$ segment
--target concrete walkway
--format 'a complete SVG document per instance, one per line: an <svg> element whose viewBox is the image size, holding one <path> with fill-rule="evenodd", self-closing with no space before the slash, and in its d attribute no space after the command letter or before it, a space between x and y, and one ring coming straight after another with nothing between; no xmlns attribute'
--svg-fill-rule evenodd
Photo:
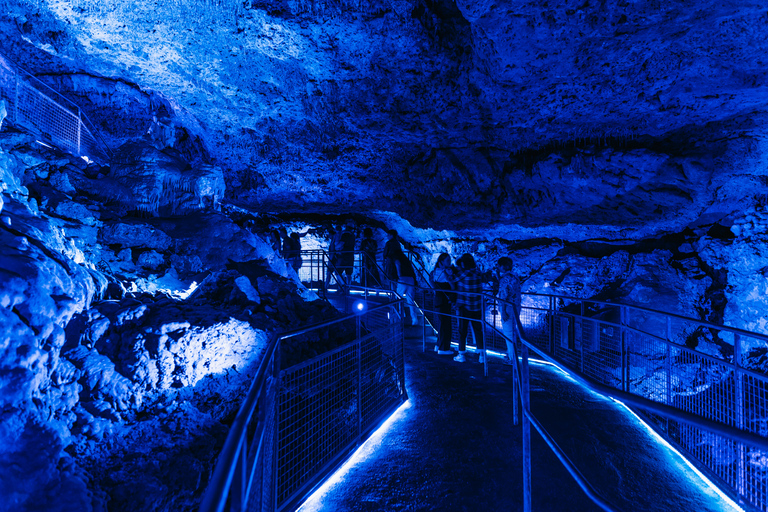
<svg viewBox="0 0 768 512"><path fill-rule="evenodd" d="M512 369L501 364L500 359L492 358L488 378L474 355L463 365L430 350L422 353L421 327L406 328L406 379L410 402L379 441L368 447L368 456L348 466L342 477L315 494L300 511L522 511L521 426L512 426ZM531 364L532 407L535 414L592 484L621 511L709 511L738 510L712 490L672 451L659 442L634 416L621 406L588 391L548 364ZM532 436L533 511L590 511L599 509L584 494L535 431Z"/></svg>

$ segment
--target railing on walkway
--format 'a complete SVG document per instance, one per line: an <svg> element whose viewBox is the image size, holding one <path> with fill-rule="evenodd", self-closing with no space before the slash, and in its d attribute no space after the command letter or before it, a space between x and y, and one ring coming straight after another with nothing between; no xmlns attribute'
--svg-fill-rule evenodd
<svg viewBox="0 0 768 512"><path fill-rule="evenodd" d="M406 399L403 353L402 299L384 304L371 305L362 312L276 336L270 341L258 372L232 426L200 510L204 512L235 511L270 511L291 510ZM314 340L314 344L345 336L354 340L281 371L281 360Z"/></svg>
<svg viewBox="0 0 768 512"><path fill-rule="evenodd" d="M768 345L768 336L638 307L570 297L524 293L517 321L519 337L515 344L516 378L522 379L518 386L527 387L526 371L516 357L526 360L529 348L601 394L615 398L643 411L648 421L668 440L675 444L741 503L758 510L768 510L768 416L765 409L768 398L768 374L747 368L743 346ZM486 292L482 296L484 349L507 353L507 346L501 319L501 301ZM437 333L441 318L451 322L452 342L458 342L457 323L463 318L455 312L441 315L434 307L435 289L418 288L415 299L427 319L425 326L432 325ZM584 480L563 453L558 453L555 443L531 414L523 388L523 410L577 480ZM579 484L606 511L614 508L584 481ZM697 339L706 351L697 349ZM505 303L508 308L518 310L513 304Z"/></svg>
<svg viewBox="0 0 768 512"><path fill-rule="evenodd" d="M571 297L524 293L521 308L506 304L517 311L518 338L514 344L515 393L521 393L524 426L532 423L587 494L604 510L614 509L584 478L532 414L528 403L527 354L531 349L603 395L615 398L643 411L649 422L668 440L675 444L722 487L749 509L768 511L768 414L764 411L768 396L768 375L748 367L744 346L768 346L768 336L639 307ZM486 350L507 352L507 342L502 330L500 300L485 292L482 296L483 339ZM425 317L424 328L439 329L440 317L451 320L452 343L458 343L457 323L463 319L456 312L446 315L435 309L435 289L421 286L416 289L415 300ZM487 376L489 362L486 357L484 368ZM473 345L471 336L466 344Z"/></svg>
<svg viewBox="0 0 768 512"><path fill-rule="evenodd" d="M335 265L327 252L321 249L315 250L301 250L302 265L297 271L299 278L308 288L322 291L333 289L337 291L347 285L354 284L369 288L387 288L388 286L382 269L364 253L357 252L353 253L337 253L351 256L352 266L348 268L351 272L348 282L342 280L342 274L346 274L346 267L342 267L338 260Z"/></svg>
<svg viewBox="0 0 768 512"><path fill-rule="evenodd" d="M768 336L644 308L598 301L548 295L524 294L520 320L531 348L555 361L565 368L624 401L647 410L646 416L662 435L679 447L741 501L760 510L768 510L768 465L764 462L768 456L768 416L764 412L768 397L768 375L748 368L743 346L767 346ZM660 410L634 400L634 396L666 407Z"/></svg>
<svg viewBox="0 0 768 512"><path fill-rule="evenodd" d="M27 72L0 53L0 99L5 99L8 119L15 125L23 127L37 133L44 142L54 145L77 156L85 157L103 163L109 162L111 153L88 118L82 112L78 106Z"/></svg>

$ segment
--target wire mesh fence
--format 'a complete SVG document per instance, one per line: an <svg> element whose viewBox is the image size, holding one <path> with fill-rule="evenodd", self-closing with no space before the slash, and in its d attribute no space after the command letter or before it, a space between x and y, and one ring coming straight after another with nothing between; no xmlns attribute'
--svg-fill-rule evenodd
<svg viewBox="0 0 768 512"><path fill-rule="evenodd" d="M307 489L313 487L322 476L341 459L389 413L401 403L405 396L404 370L401 321L393 308L378 309L359 318L361 330L375 329L352 342L282 372L278 403L279 418L278 435L277 498L278 507L293 500Z"/></svg>
<svg viewBox="0 0 768 512"><path fill-rule="evenodd" d="M297 272L300 279L308 288L316 290L338 290L343 284L348 285L353 284L370 288L389 288L389 283L384 279L383 272L375 261L368 258L366 254L359 252L353 254L345 253L336 253L336 255L349 254L348 260L353 264L349 267L343 267L338 259L335 259L325 251L317 249L301 251L302 263Z"/></svg>
<svg viewBox="0 0 768 512"><path fill-rule="evenodd" d="M257 439L257 423L252 423L247 432L248 445L252 447L256 446L261 448L253 454L254 464L254 470L249 476L251 480L250 491L246 500L241 509L250 512L266 512L274 510L275 498L276 500L274 470L277 453L275 448L276 440L277 402L276 398L277 386L277 379L272 377L264 382L264 399L259 403L263 433L263 440L260 444ZM274 375L275 360L272 360L270 375Z"/></svg>
<svg viewBox="0 0 768 512"><path fill-rule="evenodd" d="M105 163L109 161L110 151L106 144L99 138L93 125L75 104L0 54L0 98L5 102L8 119L15 125L21 126L33 132L44 142L58 147L70 153Z"/></svg>
<svg viewBox="0 0 768 512"><path fill-rule="evenodd" d="M285 510L296 504L406 399L403 347L402 299L381 305L375 305L358 315L341 318L281 335L272 340L252 386L234 422L201 507L202 511L268 511ZM281 363L293 348L281 349L281 345L290 339L312 340L329 334L342 336L353 332L336 348L280 371Z"/></svg>
<svg viewBox="0 0 768 512"><path fill-rule="evenodd" d="M768 377L755 361L756 347L765 347L768 337L678 316L635 307L562 297L525 295L519 312L525 339L564 366L594 381L674 408L699 417L763 436L768 436ZM768 453L746 443L730 439L684 422L656 414L645 414L650 423L686 453L732 494L754 509L768 510ZM748 357L746 347L750 347L752 356Z"/></svg>

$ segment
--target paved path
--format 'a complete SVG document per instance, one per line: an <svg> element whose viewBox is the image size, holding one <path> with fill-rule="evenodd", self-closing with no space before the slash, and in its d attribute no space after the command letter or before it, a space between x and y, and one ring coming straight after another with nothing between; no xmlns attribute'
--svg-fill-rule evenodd
<svg viewBox="0 0 768 512"><path fill-rule="evenodd" d="M366 458L354 464L343 477L305 503L303 511L522 511L521 428L512 424L511 368L501 365L499 359L492 359L488 377L483 376L482 365L475 362L456 363L449 357L421 351L421 327L406 329L406 380L411 405L401 413ZM590 481L621 511L710 511L737 510L704 485L701 479L686 467L679 456L655 440L654 436L620 405L589 392L549 365L531 364L532 410ZM537 433L532 438L533 511L588 511L599 510L578 487Z"/></svg>

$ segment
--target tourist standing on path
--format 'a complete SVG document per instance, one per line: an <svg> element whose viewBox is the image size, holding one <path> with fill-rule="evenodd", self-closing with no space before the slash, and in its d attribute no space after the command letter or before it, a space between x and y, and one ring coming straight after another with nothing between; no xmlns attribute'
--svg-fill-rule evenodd
<svg viewBox="0 0 768 512"><path fill-rule="evenodd" d="M364 237L360 245L360 249L362 264L362 285L369 288L375 287L379 287L381 284L376 258L378 250L378 246L376 241L373 237L372 228L366 227L363 232Z"/></svg>
<svg viewBox="0 0 768 512"><path fill-rule="evenodd" d="M459 272L455 280L455 284L457 292L457 301L459 316L459 354L453 359L458 362L465 362L466 341L470 324L473 330L477 348L480 352L479 363L485 363L483 330L482 321L482 297L484 277L477 268L472 254L465 254L458 260Z"/></svg>
<svg viewBox="0 0 768 512"><path fill-rule="evenodd" d="M389 281L391 289L394 289L397 282L397 275L396 262L398 255L403 253L399 240L398 234L396 230L393 229L388 231L389 239L386 243L383 249L383 261L385 276Z"/></svg>
<svg viewBox="0 0 768 512"><path fill-rule="evenodd" d="M300 238L306 236L307 232L303 233L293 232L284 242L284 251L286 260L290 262L291 266L297 274L303 263L303 260L301 254L301 245Z"/></svg>
<svg viewBox="0 0 768 512"><path fill-rule="evenodd" d="M451 281L453 278L453 269L451 263L451 259L449 253L442 253L438 258L435 267L430 275L430 281L432 286L435 290L435 305L438 315L438 336L437 351L439 355L452 355L451 345L452 331L452 321L451 316L454 294L449 292L452 288Z"/></svg>
<svg viewBox="0 0 768 512"><path fill-rule="evenodd" d="M282 254L282 245L280 233L277 229L272 229L269 233L269 240L274 252L279 256L283 255Z"/></svg>
<svg viewBox="0 0 768 512"><path fill-rule="evenodd" d="M352 276L354 268L356 237L354 231L354 222L350 220L346 224L340 238L340 246L337 251L338 257L338 263L337 268L345 286L349 286L352 281Z"/></svg>
<svg viewBox="0 0 768 512"><path fill-rule="evenodd" d="M413 267L410 261L401 249L395 258L395 265L397 277L397 293L404 298L407 305L410 311L410 321L411 325L418 325L418 315L414 300L416 280L416 275Z"/></svg>
<svg viewBox="0 0 768 512"><path fill-rule="evenodd" d="M507 364L512 364L514 355L514 344L517 340L517 318L521 305L521 284L519 280L513 273L513 263L511 259L507 257L503 257L498 260L497 264L499 271L499 286L498 295L502 321L502 331L505 337L507 349L507 357L504 362Z"/></svg>
<svg viewBox="0 0 768 512"><path fill-rule="evenodd" d="M327 290L331 280L335 276L337 283L341 283L340 279L341 279L337 272L337 266L339 263L339 252L342 245L341 240L342 233L341 226L337 224L329 229L330 239L328 250L329 262L325 279L325 288Z"/></svg>
<svg viewBox="0 0 768 512"><path fill-rule="evenodd" d="M280 254L284 259L288 260L289 257L288 254L292 246L292 242L289 236L286 228L283 225L278 231L282 247Z"/></svg>

